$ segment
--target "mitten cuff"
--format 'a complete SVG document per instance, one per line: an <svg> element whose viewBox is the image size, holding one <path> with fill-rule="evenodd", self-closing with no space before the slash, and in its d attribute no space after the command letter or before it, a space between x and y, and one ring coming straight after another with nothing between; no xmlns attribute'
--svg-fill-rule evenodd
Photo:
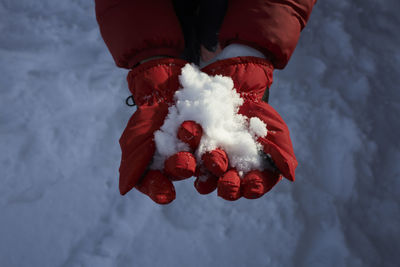
<svg viewBox="0 0 400 267"><path fill-rule="evenodd" d="M241 97L256 102L261 101L265 91L267 89L271 86L273 79L273 72L274 68L271 62L265 59L256 57L236 57L218 61L203 68L202 71L210 75L219 75L231 77L234 83L234 87Z"/></svg>
<svg viewBox="0 0 400 267"><path fill-rule="evenodd" d="M181 68L188 62L184 60L173 58L164 58L162 59L157 59L146 62L131 70L127 76L129 90L132 94L136 104L140 106L145 104L150 105L161 102L172 103L174 93L179 89L179 76L181 73Z"/></svg>

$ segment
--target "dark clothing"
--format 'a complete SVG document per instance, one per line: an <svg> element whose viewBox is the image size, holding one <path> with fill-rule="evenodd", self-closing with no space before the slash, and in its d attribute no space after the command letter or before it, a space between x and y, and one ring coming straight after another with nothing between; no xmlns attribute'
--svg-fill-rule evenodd
<svg viewBox="0 0 400 267"><path fill-rule="evenodd" d="M218 44L218 34L228 7L228 0L199 0L195 1L181 0L173 0L174 9L182 28L185 42L185 49L182 57L187 60L196 64L199 63L200 54L199 53L201 44L210 51L215 51Z"/></svg>

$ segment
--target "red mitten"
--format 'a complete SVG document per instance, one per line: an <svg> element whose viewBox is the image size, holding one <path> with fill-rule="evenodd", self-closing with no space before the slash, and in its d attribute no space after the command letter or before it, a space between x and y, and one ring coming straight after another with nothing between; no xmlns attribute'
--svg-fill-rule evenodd
<svg viewBox="0 0 400 267"><path fill-rule="evenodd" d="M165 204L171 202L175 197L175 192L174 187L170 180L179 180L191 177L194 173L196 168L196 162L194 156L188 152L180 152L166 160L165 165L165 173L158 171L151 171L147 172L148 168L151 163L156 149L154 139L154 132L158 130L162 125L168 113L168 107L173 104L173 96L175 91L179 89L179 82L178 77L181 72L181 68L188 62L178 59L159 59L144 63L130 71L128 78L129 88L138 107L137 110L130 119L120 139L120 144L122 152L120 170L120 179L119 186L121 195L124 195L134 187L146 194L156 202L160 204Z"/></svg>
<svg viewBox="0 0 400 267"><path fill-rule="evenodd" d="M270 156L278 170L274 171L263 170L265 171L254 170L246 174L242 179L238 179L239 177L236 170L232 169L221 175L222 170L225 170L225 164L228 160L229 155L225 158L221 150L208 153L204 155L203 160L205 166L210 172L220 176L218 183L218 195L227 200L235 200L243 196L251 199L259 197L267 192L281 179L281 175L294 182L295 177L295 169L297 164L287 126L278 113L268 104L262 101L265 90L269 88L272 83L272 79L273 65L268 61L264 59L253 57L237 57L218 61L205 67L202 71L210 75L219 75L231 77L234 83L234 87L244 100L243 104L240 108L239 113L249 118L257 117L267 125L268 133L266 137L258 138L258 142L262 145L264 153Z"/></svg>

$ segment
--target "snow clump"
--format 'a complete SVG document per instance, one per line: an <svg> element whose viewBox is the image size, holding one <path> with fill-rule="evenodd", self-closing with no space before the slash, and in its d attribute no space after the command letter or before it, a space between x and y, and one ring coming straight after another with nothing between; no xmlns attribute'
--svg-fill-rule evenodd
<svg viewBox="0 0 400 267"><path fill-rule="evenodd" d="M155 134L156 151L152 169L162 169L165 159L180 151L190 151L190 147L177 138L178 129L182 122L189 120L199 123L203 129L203 135L198 148L195 153L198 163L201 163L201 156L206 152L218 148L224 149L228 156L230 167L236 168L241 175L255 169L262 170L266 167L260 153L262 146L256 141L258 137L265 137L267 133L266 124L256 117L248 118L238 113L239 107L243 104L243 100L234 88L234 84L231 78L219 75L210 76L202 72L194 65L187 64L182 69L182 73L179 78L182 88L175 93L175 104L169 108L169 113L160 129Z"/></svg>

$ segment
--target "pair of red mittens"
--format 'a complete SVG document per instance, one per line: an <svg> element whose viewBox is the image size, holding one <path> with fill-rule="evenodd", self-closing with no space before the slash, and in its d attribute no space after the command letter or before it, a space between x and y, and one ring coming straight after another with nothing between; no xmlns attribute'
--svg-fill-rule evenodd
<svg viewBox="0 0 400 267"><path fill-rule="evenodd" d="M261 196L271 189L281 179L281 175L294 182L294 171L297 165L288 129L284 121L274 109L262 100L264 91L271 86L273 68L272 64L264 59L252 57L238 57L215 62L201 70L209 75L219 75L231 77L234 83L234 87L244 100L243 104L240 108L239 113L249 118L257 117L267 125L268 133L266 137L257 139L263 148L263 152L271 157L279 171L266 171L252 170L241 179L235 169L228 169L229 164L227 154L221 150L215 150L203 155L202 159L205 171L201 167L197 166L195 158L190 152L180 152L167 159L164 165L164 170L149 170L155 151L154 132L160 129L168 113L168 107L174 104L173 96L179 88L179 77L182 67L188 62L178 59L159 59L146 62L131 70L128 76L128 84L138 108L129 121L120 139L120 143L122 152L120 170L120 194L125 194L134 187L148 196L158 204L167 204L174 200L176 196L172 181L185 179L194 175L197 169L198 177L195 182L195 186L199 193L209 193L218 187L218 195L228 200L235 200L243 196L247 198L256 198ZM178 138L188 143L193 151L200 140L202 134L195 134L196 138L190 136L192 131L198 131L196 124L186 122L178 133Z"/></svg>

